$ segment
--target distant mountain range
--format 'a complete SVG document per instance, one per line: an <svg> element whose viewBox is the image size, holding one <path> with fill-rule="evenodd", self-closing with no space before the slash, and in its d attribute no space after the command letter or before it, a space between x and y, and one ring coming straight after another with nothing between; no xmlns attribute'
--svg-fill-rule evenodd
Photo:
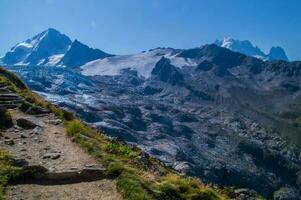
<svg viewBox="0 0 301 200"><path fill-rule="evenodd" d="M65 66L73 68L82 66L88 62L114 56L98 49L91 48L77 40L72 41L69 37L52 28L50 28L38 34L31 38L17 44L0 59L0 63L7 65L26 65L49 66ZM281 60L288 61L285 51L280 47L272 47L269 53L265 54L262 50L247 40L242 41L229 38L225 38L222 40L218 40L213 43L219 46L230 49L230 50L265 60ZM117 70L118 67L108 67L120 62L116 60L129 58L131 61L127 63L138 67L145 72L150 73L151 68L147 67L142 69L136 65L140 64L136 62L139 57L133 56L118 56L109 61L115 61L107 64L107 60L100 61L106 66L104 70L107 73L112 73ZM140 62L152 62L148 59L144 60L142 58ZM173 51L169 48L164 51ZM91 73L90 71L85 73ZM124 62L123 64L128 65Z"/></svg>
<svg viewBox="0 0 301 200"><path fill-rule="evenodd" d="M216 39L215 44L221 47L227 48L233 51L238 52L239 52L246 55L251 56L262 59L263 60L270 60L268 61L277 60L281 60L288 61L288 58L284 50L280 47L272 47L269 52L270 53L266 54L258 47L253 45L250 41L246 40L240 41L242 40L236 40L228 37L221 40L217 40Z"/></svg>
<svg viewBox="0 0 301 200"><path fill-rule="evenodd" d="M92 49L76 40L72 42L70 38L56 30L51 28L50 28L31 38L17 44L8 52L1 59L2 63L9 65L30 65L53 66L62 66L75 67L80 66L89 61L110 56L111 55L100 50L96 49Z"/></svg>

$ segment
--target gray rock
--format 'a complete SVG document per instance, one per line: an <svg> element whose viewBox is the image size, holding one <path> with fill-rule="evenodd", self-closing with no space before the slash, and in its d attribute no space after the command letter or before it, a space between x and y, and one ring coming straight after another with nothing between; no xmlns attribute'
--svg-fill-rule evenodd
<svg viewBox="0 0 301 200"><path fill-rule="evenodd" d="M5 139L4 142L6 145L14 145L15 143L13 139Z"/></svg>
<svg viewBox="0 0 301 200"><path fill-rule="evenodd" d="M34 123L34 122L29 119L25 118L20 118L15 121L17 121L17 125L22 128L25 129L33 129L38 126L38 125Z"/></svg>
<svg viewBox="0 0 301 200"><path fill-rule="evenodd" d="M62 123L62 120L58 119L54 119L56 120L47 120L44 122L50 124L54 125L58 125Z"/></svg>
<svg viewBox="0 0 301 200"><path fill-rule="evenodd" d="M61 153L57 152L52 152L50 153L45 153L42 157L42 159L51 159L55 160L61 157Z"/></svg>
<svg viewBox="0 0 301 200"><path fill-rule="evenodd" d="M36 126L38 127L36 127L29 133L33 134L38 135L42 134L43 130L42 127Z"/></svg>
<svg viewBox="0 0 301 200"><path fill-rule="evenodd" d="M20 136L20 138L24 138L22 139L27 138L28 138L27 134L23 133L21 133Z"/></svg>

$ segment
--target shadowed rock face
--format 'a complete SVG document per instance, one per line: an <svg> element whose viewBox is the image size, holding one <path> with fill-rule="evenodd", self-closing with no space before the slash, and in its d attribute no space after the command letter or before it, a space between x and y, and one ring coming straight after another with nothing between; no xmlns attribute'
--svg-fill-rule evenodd
<svg viewBox="0 0 301 200"><path fill-rule="evenodd" d="M75 40L68 51L64 56L60 62L60 64L70 67L75 68L73 67L78 67L90 61L98 59L103 58L110 56L110 55L100 50L96 49L89 48L88 46L83 44L76 40Z"/></svg>
<svg viewBox="0 0 301 200"><path fill-rule="evenodd" d="M136 144L144 150L160 159L167 164L177 169L202 178L205 181L226 185L251 188L270 198L286 191L294 191L297 197L300 185L298 177L301 167L301 156L300 151L301 143L300 126L297 119L301 115L300 98L301 100L300 62L291 62L279 61L267 62L222 48L215 45L207 45L200 48L184 50L179 50L176 57L195 61L196 65L190 66L176 67L167 56L162 53L162 58L154 65L150 78L145 78L129 69L124 70L117 76L101 76L87 77L68 69L40 67L26 68L11 67L10 69L20 74L30 87L37 90L49 100L76 113L81 117L112 136L121 138L131 143ZM40 81L42 73L45 78L44 82Z"/></svg>
<svg viewBox="0 0 301 200"><path fill-rule="evenodd" d="M288 61L288 58L284 50L280 47L272 47L270 50L269 55L268 53L269 60L281 60Z"/></svg>
<svg viewBox="0 0 301 200"><path fill-rule="evenodd" d="M169 60L163 57L162 57L155 66L153 70L152 71L152 75L157 77L160 81L168 83L172 85L181 84L183 83L183 76L177 69L177 68L172 65L171 65Z"/></svg>

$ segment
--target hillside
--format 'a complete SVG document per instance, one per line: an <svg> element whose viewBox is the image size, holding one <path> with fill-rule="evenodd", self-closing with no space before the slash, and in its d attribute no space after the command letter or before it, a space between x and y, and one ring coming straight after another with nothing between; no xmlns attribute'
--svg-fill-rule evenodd
<svg viewBox="0 0 301 200"><path fill-rule="evenodd" d="M276 57L284 53L279 47L272 50L276 60L272 61L256 56L260 51L249 42L229 40L225 42L225 48L212 44L190 49L158 48L128 55L108 55L75 41L64 55L66 59L65 67L61 66L62 61L51 66L47 64L30 65L25 63L21 67L14 64L4 66L9 70L19 75L31 89L52 103L71 112L86 123L112 137L138 147L151 156L156 158L171 168L185 174L198 177L204 182L216 184L222 187L251 188L259 194L272 199L284 198L291 200L300 197L301 145L300 105L301 93L300 70L301 62L288 62ZM53 41L64 36L57 31ZM41 50L44 42L39 42L36 47ZM244 54L240 53L246 48L250 50ZM14 99L16 103L20 100ZM233 42L238 44L233 46Z"/></svg>
<svg viewBox="0 0 301 200"><path fill-rule="evenodd" d="M159 48L131 55L109 57L90 62L81 67L82 72L67 68L40 66L5 66L10 70L19 74L29 87L57 105L74 113L84 121L111 136L116 137L134 145L173 168L187 174L199 177L205 182L217 184L221 186L232 186L240 188L251 188L267 198L273 198L283 194L298 196L300 186L298 179L301 167L300 136L300 109L299 102L301 97L300 62L265 61L213 45L205 45L199 48L185 49Z"/></svg>
<svg viewBox="0 0 301 200"><path fill-rule="evenodd" d="M233 190L229 188L222 189L207 185L194 178L182 175L168 168L155 159L149 156L134 146L127 146L121 142L108 137L83 123L72 115L47 102L29 90L15 75L0 68L0 104L1 110L0 114L1 120L0 126L1 130L0 179L0 199L105 199L128 199L132 200L149 199L225 199L253 196L254 192L247 190ZM13 98L6 102L8 97Z"/></svg>

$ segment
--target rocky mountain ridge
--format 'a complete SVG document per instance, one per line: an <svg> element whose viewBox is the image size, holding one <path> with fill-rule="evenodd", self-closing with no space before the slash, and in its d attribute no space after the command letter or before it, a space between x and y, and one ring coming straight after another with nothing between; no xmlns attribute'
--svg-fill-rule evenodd
<svg viewBox="0 0 301 200"><path fill-rule="evenodd" d="M9 65L32 65L55 66L59 66L76 67L82 65L87 62L97 59L106 57L111 55L97 49L92 49L76 40L72 42L69 37L52 28L50 28L38 34L32 38L17 44L8 52L0 59L1 63Z"/></svg>
<svg viewBox="0 0 301 200"><path fill-rule="evenodd" d="M284 50L280 47L279 46L271 48L268 54L266 54L258 47L253 45L250 41L246 40L240 41L242 40L237 40L227 37L222 40L217 40L213 43L215 44L222 47L227 48L233 51L238 52L239 52L246 55L255 57L263 60L267 60L271 61L276 60L280 60L289 61L287 56Z"/></svg>

